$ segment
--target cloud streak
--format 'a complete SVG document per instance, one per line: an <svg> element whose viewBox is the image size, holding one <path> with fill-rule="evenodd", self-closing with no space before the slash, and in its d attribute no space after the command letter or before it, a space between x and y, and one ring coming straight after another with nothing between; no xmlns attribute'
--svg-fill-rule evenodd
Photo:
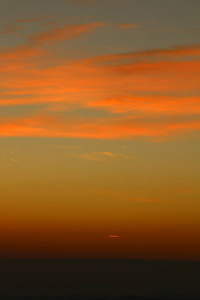
<svg viewBox="0 0 200 300"><path fill-rule="evenodd" d="M82 25L72 25L51 30L31 38L34 43L9 49L1 49L0 54L1 68L0 66L1 82L0 105L5 106L38 104L45 104L45 115L38 111L37 116L10 120L1 119L1 136L40 136L90 138L105 139L132 139L137 137L166 138L176 135L181 135L194 131L199 131L200 99L200 45L194 45L174 47L167 49L155 49L129 53L113 54L67 62L63 61L52 66L43 65L43 61L51 59L51 52L41 47L40 43L57 42L67 38L72 38L92 31L98 27L103 26L103 23L91 23ZM87 118L87 114L92 109L103 113L102 118ZM70 112L78 110L82 109L82 115L75 118L70 116ZM60 118L60 114L65 112L69 114L68 120Z"/></svg>
<svg viewBox="0 0 200 300"><path fill-rule="evenodd" d="M12 136L43 137L64 137L81 138L104 139L125 139L129 140L134 138L143 137L157 138L161 136L166 138L191 132L192 131L200 131L200 120L194 121L180 121L182 120L171 122L150 120L148 121L131 117L109 118L108 120L102 119L93 119L93 120L74 118L63 119L49 116L47 115L43 115L39 116L35 116L24 118L18 118L7 120L3 119L0 123L0 136Z"/></svg>
<svg viewBox="0 0 200 300"><path fill-rule="evenodd" d="M101 27L105 25L105 23L101 22L92 22L94 23L84 24L66 25L62 27L58 27L42 33L40 33L37 35L32 36L30 39L32 42L43 43L52 43L60 41L65 40L73 39L79 36L93 32L96 28Z"/></svg>
<svg viewBox="0 0 200 300"><path fill-rule="evenodd" d="M0 34L7 34L16 32L20 27L16 26L7 26L5 29L1 30L0 29Z"/></svg>
<svg viewBox="0 0 200 300"><path fill-rule="evenodd" d="M109 152L92 152L94 153L90 153L72 154L72 157L73 156L80 159L95 161L101 161L99 162L105 161L107 162L114 159L133 159L132 157L117 153Z"/></svg>

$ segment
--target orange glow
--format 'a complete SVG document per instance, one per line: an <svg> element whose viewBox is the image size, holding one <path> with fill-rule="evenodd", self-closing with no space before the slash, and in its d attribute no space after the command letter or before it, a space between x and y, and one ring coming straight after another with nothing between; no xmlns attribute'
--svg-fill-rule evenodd
<svg viewBox="0 0 200 300"><path fill-rule="evenodd" d="M0 219L0 257L34 257L95 258L200 259L199 183L200 113L200 46L197 26L199 21L197 11L192 4L190 14L182 4L178 19L173 1L156 1L155 8L145 0L145 10L141 1L72 0L52 1L30 1L12 1L12 14L7 0L1 9L2 21L0 32L2 43L0 50L0 199L1 204Z"/></svg>
<svg viewBox="0 0 200 300"><path fill-rule="evenodd" d="M138 120L133 118L110 119L106 122L103 120L81 120L81 122L76 119L62 120L59 118L51 118L53 117L43 116L37 116L29 118L17 119L14 120L1 122L0 127L0 135L5 136L50 137L72 137L87 138L110 139L131 139L135 137L164 137L166 138L175 135L182 135L182 134L200 129L200 121L182 122L167 123L157 122L158 123L150 122L144 124L142 120Z"/></svg>

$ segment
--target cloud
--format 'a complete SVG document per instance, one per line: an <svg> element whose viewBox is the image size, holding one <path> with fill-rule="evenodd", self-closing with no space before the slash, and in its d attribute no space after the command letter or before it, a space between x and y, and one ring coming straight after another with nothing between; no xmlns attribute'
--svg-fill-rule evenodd
<svg viewBox="0 0 200 300"><path fill-rule="evenodd" d="M89 138L104 139L133 139L137 137L147 137L155 139L169 138L173 136L186 134L194 131L199 131L200 97L199 81L200 77L200 45L194 45L174 47L167 49L157 49L128 53L114 54L67 62L62 60L58 62L51 56L51 52L33 43L19 47L0 49L0 73L3 75L1 79L0 106L27 105L33 104L38 105L39 111L39 104L45 104L42 109L45 114L38 112L37 116L18 119L1 119L1 135L20 136L40 136ZM101 113L102 117L94 119L89 116L92 110ZM59 116L69 115L68 120ZM71 116L76 115L76 110L80 110L76 118ZM51 60L52 65L46 64ZM89 27L93 28L94 22ZM59 39L63 38L62 33Z"/></svg>
<svg viewBox="0 0 200 300"><path fill-rule="evenodd" d="M23 19L19 19L14 21L9 25L7 26L2 30L0 30L0 34L6 34L13 33L17 31L22 28L21 24L29 23L39 21L40 21L50 18L46 16L47 17L39 17Z"/></svg>
<svg viewBox="0 0 200 300"><path fill-rule="evenodd" d="M4 76L2 84L7 87L11 86L10 82L12 82L12 90L17 89L17 93L27 94L26 88L31 86L36 97L28 100L38 102L39 97L41 102L46 102L48 97L49 102L67 101L72 94L82 93L80 102L85 103L84 96L86 92L90 93L99 92L105 95L109 95L111 91L117 99L121 99L120 95L138 92L147 93L151 93L152 99L152 92L160 93L162 98L166 98L164 92L181 92L195 90L199 90L199 77L200 63L199 59L189 59L188 55L186 56L187 60L165 59L161 61L160 56L163 51L149 51L145 58L140 56L141 54L135 54L140 59L133 59L134 54L113 55L100 57L74 62L62 64L53 67L21 69L16 71L10 72L13 67L13 63L9 60L24 60L30 57L30 65L33 61L33 56L38 57L38 64L43 64L41 59L42 51L36 47L18 47L6 52L1 52L0 55L4 69ZM182 55L198 53L198 48L185 48L181 50L176 49L171 52L166 50L167 57L173 53L177 55ZM156 55L156 60L151 58ZM45 53L43 50L43 58ZM7 67L8 73L6 72Z"/></svg>
<svg viewBox="0 0 200 300"><path fill-rule="evenodd" d="M164 114L181 115L188 114L186 115L193 114L200 114L200 97L196 97L164 96L157 96L159 95L152 96L148 96L144 95L146 96L126 97L121 96L115 99L105 99L100 101L93 104L91 102L91 106L93 105L96 107L102 107L114 113L134 112L134 111L139 113L146 114Z"/></svg>
<svg viewBox="0 0 200 300"><path fill-rule="evenodd" d="M64 40L73 39L79 36L92 32L97 28L105 25L105 23L99 22L94 22L92 23L86 24L66 25L62 27L58 27L31 37L30 39L32 42L43 43L56 42Z"/></svg>
<svg viewBox="0 0 200 300"><path fill-rule="evenodd" d="M25 46L21 46L10 48L6 48L0 49L0 60L2 65L5 66L12 67L13 65L13 61L27 62L27 58L29 61L28 61L31 65L31 60L35 57L39 57L44 56L45 52L46 53L43 49L35 48L37 47L32 47L29 45L23 45Z"/></svg>
<svg viewBox="0 0 200 300"><path fill-rule="evenodd" d="M141 137L157 138L161 137L170 138L168 137L184 134L193 131L200 131L200 120L194 121L190 121L178 120L173 122L169 120L168 121L156 120L153 119L148 121L144 119L140 119L132 117L109 118L108 120L103 119L95 119L91 120L80 118L73 118L63 119L45 115L29 117L26 118L2 119L0 123L0 136L16 136L39 137L61 137L82 138L105 139L124 139L128 140ZM99 154L92 153L92 157L90 154L86 154L85 159L90 159L94 156L98 158Z"/></svg>
<svg viewBox="0 0 200 300"><path fill-rule="evenodd" d="M117 156L115 153L109 152L95 152L96 155L101 155L113 158Z"/></svg>
<svg viewBox="0 0 200 300"><path fill-rule="evenodd" d="M15 26L7 26L5 29L1 30L0 29L0 34L6 34L15 32L21 27Z"/></svg>
<svg viewBox="0 0 200 300"><path fill-rule="evenodd" d="M124 63L125 61L134 62L137 60L142 60L144 63L144 59L149 61L149 60L157 58L158 59L167 58L176 59L182 57L199 57L200 55L200 44L194 44L192 45L176 46L168 48L163 48L144 50L133 52L115 54L105 55L100 56L90 59L90 62L102 64L105 63L113 63L115 61L119 63L121 62Z"/></svg>
<svg viewBox="0 0 200 300"><path fill-rule="evenodd" d="M76 154L72 154L72 156L82 159L86 160L99 161L108 161L108 159L121 158L128 159L132 159L132 157L129 157L125 155L111 152L94 152L92 153L86 153Z"/></svg>

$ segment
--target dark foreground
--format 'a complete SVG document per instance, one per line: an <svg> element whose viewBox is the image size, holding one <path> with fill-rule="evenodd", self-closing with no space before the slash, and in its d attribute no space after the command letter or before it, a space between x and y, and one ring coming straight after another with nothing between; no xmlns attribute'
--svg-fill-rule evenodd
<svg viewBox="0 0 200 300"><path fill-rule="evenodd" d="M200 299L200 262L166 261L113 260L0 260L0 300L19 299L34 299L38 300L42 299L51 300L107 300L114 299L118 300L155 299L186 299L191 300L196 299Z"/></svg>

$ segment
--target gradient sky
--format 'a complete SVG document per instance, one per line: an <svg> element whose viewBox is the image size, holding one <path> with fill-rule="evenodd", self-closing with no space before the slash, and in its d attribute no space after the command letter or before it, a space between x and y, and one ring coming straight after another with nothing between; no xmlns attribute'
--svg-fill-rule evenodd
<svg viewBox="0 0 200 300"><path fill-rule="evenodd" d="M17 0L0 0L0 199L0 257L110 258L173 259L200 260L200 201L200 54L200 0Z"/></svg>

